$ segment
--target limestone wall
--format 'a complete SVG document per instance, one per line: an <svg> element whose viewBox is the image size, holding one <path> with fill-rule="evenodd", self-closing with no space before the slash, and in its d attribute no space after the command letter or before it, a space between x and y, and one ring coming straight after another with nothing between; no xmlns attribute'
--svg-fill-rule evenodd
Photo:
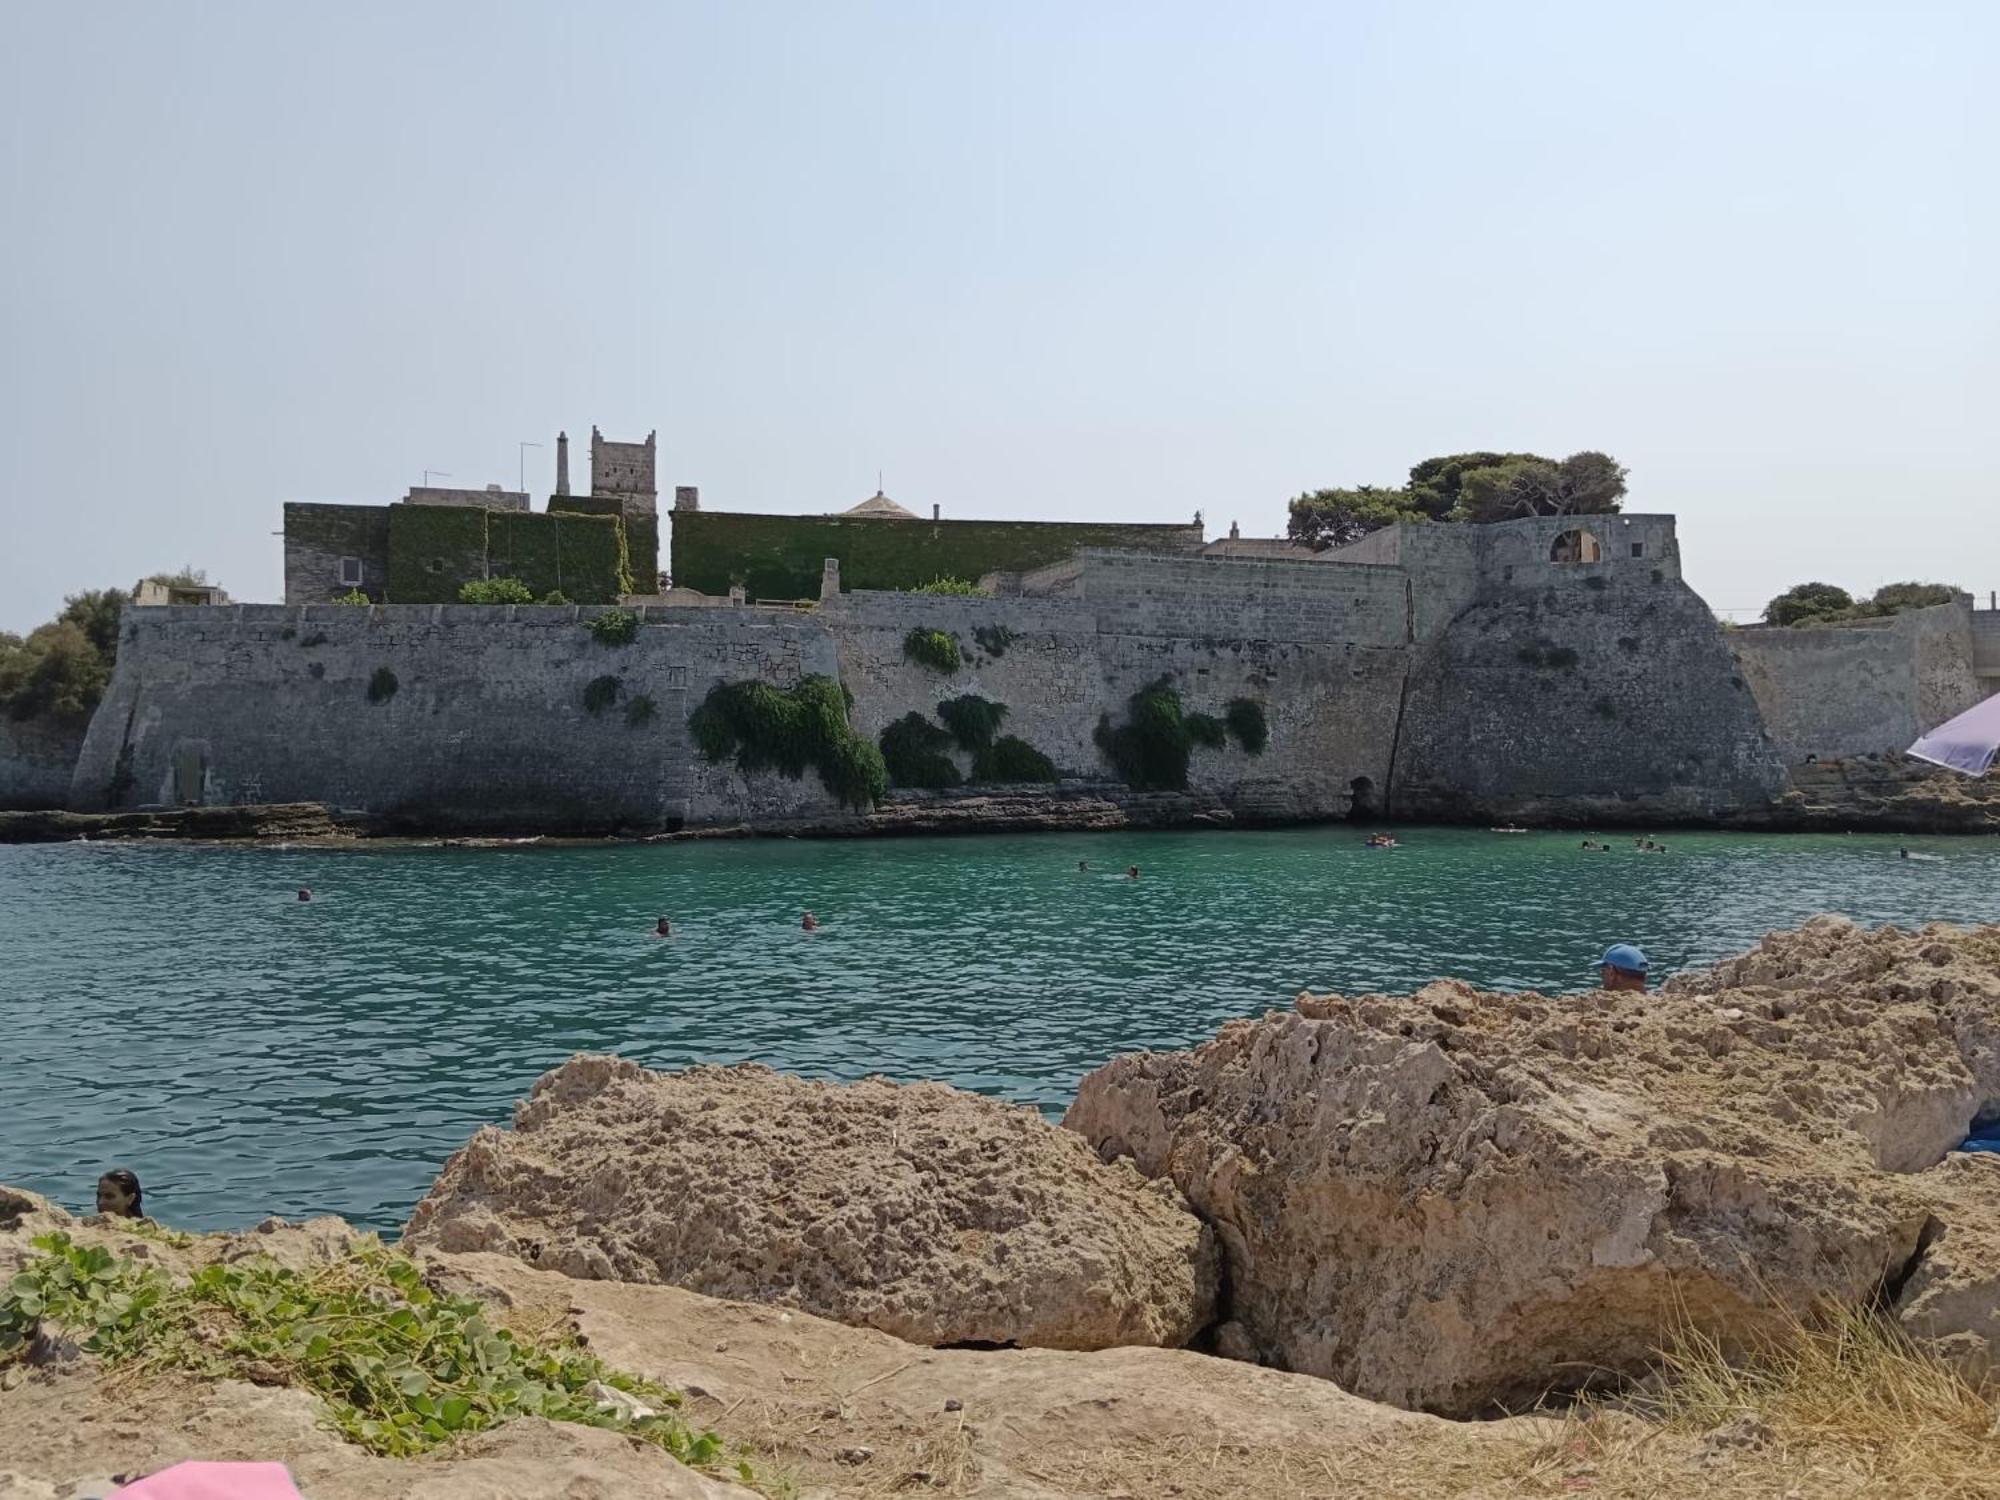
<svg viewBox="0 0 2000 1500"><path fill-rule="evenodd" d="M452 826L587 830L835 812L817 778L744 777L694 757L685 724L692 708L717 681L759 677L781 685L838 668L827 633L807 620L763 611L674 609L649 618L629 647L602 646L584 627L595 609L446 606L170 608L128 612L115 676L76 766L70 796L81 807L304 800ZM584 690L600 675L619 679L619 701L598 715L584 709ZM655 705L649 722L631 723L625 709L642 695ZM382 672L394 674L394 693L369 692Z"/></svg>
<svg viewBox="0 0 2000 1500"><path fill-rule="evenodd" d="M1923 733L1980 700L1981 692L1974 662L1975 646L1971 612L1964 604L1947 604L1861 625L1800 628L1752 627L1726 633L1728 641L1778 751L1789 766L1803 763L1809 755L1819 759L1904 750Z"/></svg>
<svg viewBox="0 0 2000 1500"><path fill-rule="evenodd" d="M0 713L0 810L42 810L66 806L72 770L84 738L84 725L58 721L16 721Z"/></svg>
<svg viewBox="0 0 2000 1500"><path fill-rule="evenodd" d="M1398 814L1475 819L1500 817L1593 823L1702 821L1766 802L1784 788L1782 764L1762 728L1756 702L1706 605L1678 579L1631 574L1619 581L1593 566L1536 574L1538 585L1488 587L1418 654L1409 682L1394 775L1394 809Z"/></svg>
<svg viewBox="0 0 2000 1500"><path fill-rule="evenodd" d="M853 722L870 738L913 709L935 720L938 702L968 693L1007 705L1004 733L1017 735L1050 757L1066 776L1108 777L1094 737L1101 718L1122 722L1130 696L1163 677L1170 679L1188 711L1222 715L1233 698L1249 698L1263 706L1271 737L1262 754L1252 756L1233 743L1221 750L1196 749L1190 764L1190 789L1230 806L1247 819L1336 816L1346 811L1357 779L1371 789L1385 787L1406 655L1399 643L1216 637L1161 628L1191 610L1198 621L1212 603L1156 602L1135 591L1153 584L1141 568L1116 575L1128 592L1066 599L980 598L855 591L820 613L837 641L842 680L854 695ZM907 658L903 640L918 627L955 634L966 664L949 675ZM1344 609L1352 598L1350 586L1328 590L1329 609ZM1187 576L1201 578L1200 560L1191 560ZM1124 606L1135 598L1141 606L1130 618ZM1302 606L1300 620L1319 618Z"/></svg>
<svg viewBox="0 0 2000 1500"><path fill-rule="evenodd" d="M1395 647L1410 641L1410 576L1399 568L1366 565L1334 566L1322 562L1201 556L1155 556L1088 550L1079 554L1082 565L1080 593L1095 611L1099 630L1108 635L1153 635L1217 641L1292 641Z"/></svg>

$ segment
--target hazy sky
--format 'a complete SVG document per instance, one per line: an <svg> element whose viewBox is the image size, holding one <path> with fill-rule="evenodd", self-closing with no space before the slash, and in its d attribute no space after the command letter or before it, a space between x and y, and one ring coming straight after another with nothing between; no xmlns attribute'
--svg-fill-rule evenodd
<svg viewBox="0 0 2000 1500"><path fill-rule="evenodd" d="M432 467L459 484L514 483L521 439L538 496L552 488L554 432L567 426L580 481L592 422L615 438L659 430L661 485L698 483L707 508L828 511L874 490L956 517L1206 519L1272 535L1299 489L1398 478L1420 457L1467 448L1606 449L1631 466L1631 509L1677 511L1689 578L1717 608L1746 608L1809 576L1863 588L1906 576L2000 589L2000 93L2000 4L1125 3L267 4L1 0L0 628L27 629L73 591L192 561L246 600L279 598L282 500L390 501Z"/></svg>

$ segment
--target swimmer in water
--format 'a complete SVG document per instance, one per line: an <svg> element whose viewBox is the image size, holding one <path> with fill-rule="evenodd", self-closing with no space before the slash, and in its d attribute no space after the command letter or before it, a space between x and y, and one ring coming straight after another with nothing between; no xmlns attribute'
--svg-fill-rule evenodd
<svg viewBox="0 0 2000 1500"><path fill-rule="evenodd" d="M109 1216L135 1219L144 1218L141 1186L135 1174L126 1168L109 1170L98 1179L96 1189L96 1208L98 1213Z"/></svg>
<svg viewBox="0 0 2000 1500"><path fill-rule="evenodd" d="M654 936L663 938L672 936L671 922L667 916L661 915L657 921Z"/></svg>
<svg viewBox="0 0 2000 1500"><path fill-rule="evenodd" d="M819 921L814 913L807 910L803 915L801 925L802 931L813 932L819 929Z"/></svg>
<svg viewBox="0 0 2000 1500"><path fill-rule="evenodd" d="M1078 872L1088 872L1088 864L1087 860L1079 860L1077 866Z"/></svg>
<svg viewBox="0 0 2000 1500"><path fill-rule="evenodd" d="M312 891L308 888L300 888L297 892L297 899L300 903L312 901Z"/></svg>
<svg viewBox="0 0 2000 1500"><path fill-rule="evenodd" d="M1140 878L1140 871L1139 867L1135 865L1127 866L1126 874L1126 878L1130 880L1136 880Z"/></svg>

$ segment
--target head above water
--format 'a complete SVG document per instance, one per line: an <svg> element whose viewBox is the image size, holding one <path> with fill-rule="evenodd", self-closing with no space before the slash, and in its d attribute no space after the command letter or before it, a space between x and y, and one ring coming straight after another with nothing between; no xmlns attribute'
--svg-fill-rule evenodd
<svg viewBox="0 0 2000 1500"><path fill-rule="evenodd" d="M297 900L301 902L306 902L312 900L312 891L308 888L299 888L297 894Z"/></svg>
<svg viewBox="0 0 2000 1500"><path fill-rule="evenodd" d="M1608 990L1621 991L1643 991L1646 987L1649 963L1643 951L1634 944L1618 943L1608 948L1597 963L1603 987Z"/></svg>
<svg viewBox="0 0 2000 1500"><path fill-rule="evenodd" d="M656 935L663 936L671 936L671 925L670 920L667 916L663 915L657 919L656 928Z"/></svg>
<svg viewBox="0 0 2000 1500"><path fill-rule="evenodd" d="M96 1190L96 1211L102 1214L133 1218L143 1217L142 1192L139 1180L131 1170L121 1168L108 1171L98 1179Z"/></svg>
<svg viewBox="0 0 2000 1500"><path fill-rule="evenodd" d="M808 931L818 930L819 921L814 913L809 910L803 913L801 925L802 929Z"/></svg>

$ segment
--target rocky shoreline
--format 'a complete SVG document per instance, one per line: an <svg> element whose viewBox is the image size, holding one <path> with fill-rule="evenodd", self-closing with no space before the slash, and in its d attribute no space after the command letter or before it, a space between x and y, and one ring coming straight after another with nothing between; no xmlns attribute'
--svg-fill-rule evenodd
<svg viewBox="0 0 2000 1500"><path fill-rule="evenodd" d="M447 1163L403 1236L432 1295L468 1296L518 1339L561 1339L652 1388L683 1391L681 1415L751 1455L742 1474L636 1442L613 1395L591 1426L521 1414L412 1458L370 1457L333 1434L308 1361L274 1353L134 1376L80 1324L37 1323L21 1356L0 1361L0 1497L72 1497L93 1473L143 1472L184 1456L281 1459L314 1499L619 1493L646 1496L963 1494L967 1496L1662 1494L1692 1478L1715 1495L1921 1493L1944 1453L1990 1476L2000 1457L2000 1156L1957 1151L1973 1124L2000 1115L2000 927L1868 931L1822 917L1652 995L1510 996L1443 981L1410 996L1308 996L1184 1052L1120 1056L1085 1079L1065 1122L937 1084L816 1084L748 1064L659 1075L621 1058L580 1055L542 1077L506 1129L484 1129ZM1875 1340L1958 1405L1893 1453L1782 1418L1703 1431L1659 1373L1670 1345L1753 1367L1822 1318L1846 1319L1837 1348ZM306 1280L384 1264L337 1219L198 1238L64 1211L29 1193L0 1189L0 1331L22 1323L19 1280L49 1231L191 1287L202 1265L275 1266Z"/></svg>
<svg viewBox="0 0 2000 1500"><path fill-rule="evenodd" d="M892 795L873 811L658 831L609 827L471 827L409 813L386 819L315 803L169 808L132 812L0 811L0 843L91 841L283 842L335 846L449 843L470 848L521 843L678 842L767 837L840 838L1313 826L1334 820L1233 806L1221 799L1192 793L1136 793L1112 782ZM2000 833L2000 775L1969 779L1899 756L1868 756L1818 763L1795 770L1791 788L1771 805L1709 820L1641 819L1621 804L1578 800L1527 803L1500 809L1467 808L1458 817L1383 815L1383 822L1482 827L1508 819L1547 829L1605 831L1624 829L1701 828L1753 832L1861 832L1974 835Z"/></svg>

